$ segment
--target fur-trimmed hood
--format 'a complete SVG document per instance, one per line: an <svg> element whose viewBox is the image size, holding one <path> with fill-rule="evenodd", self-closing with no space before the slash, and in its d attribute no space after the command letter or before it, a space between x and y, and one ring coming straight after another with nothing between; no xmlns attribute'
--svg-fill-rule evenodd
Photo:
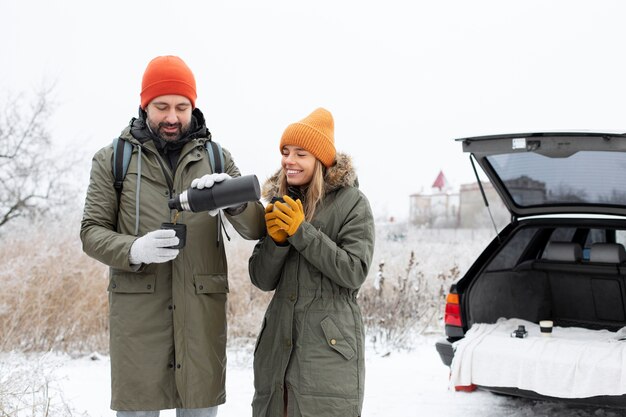
<svg viewBox="0 0 626 417"><path fill-rule="evenodd" d="M349 187L358 187L358 179L350 156L341 152L337 152L336 157L336 163L327 169L324 178L324 193L327 194L340 188ZM269 201L274 197L279 196L279 174L282 168L266 180L262 187L261 197Z"/></svg>

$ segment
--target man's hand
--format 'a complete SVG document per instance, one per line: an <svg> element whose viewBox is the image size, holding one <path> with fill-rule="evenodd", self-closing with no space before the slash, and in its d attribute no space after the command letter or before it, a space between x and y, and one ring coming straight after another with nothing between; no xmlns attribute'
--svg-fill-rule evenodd
<svg viewBox="0 0 626 417"><path fill-rule="evenodd" d="M199 178L194 179L191 183L191 188L195 188L199 189L210 188L215 184L231 178L230 174L224 173L214 173L205 175ZM219 213L219 209L208 210L208 215L214 217Z"/></svg>
<svg viewBox="0 0 626 417"><path fill-rule="evenodd" d="M167 247L176 245L180 242L173 229L160 229L148 233L134 241L130 249L129 257L130 263L135 265L139 264L162 263L172 260L178 255L180 249L172 249Z"/></svg>
<svg viewBox="0 0 626 417"><path fill-rule="evenodd" d="M199 178L194 179L191 183L191 188L195 188L199 189L210 188L215 184L231 178L230 174L224 173L215 173L209 174L203 176Z"/></svg>

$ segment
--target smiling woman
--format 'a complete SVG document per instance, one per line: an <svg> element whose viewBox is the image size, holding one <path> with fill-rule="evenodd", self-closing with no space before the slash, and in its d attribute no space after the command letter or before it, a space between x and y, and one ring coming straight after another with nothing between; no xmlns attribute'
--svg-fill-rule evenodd
<svg viewBox="0 0 626 417"><path fill-rule="evenodd" d="M289 185L298 186L309 184L313 176L317 161L315 157L304 149L293 145L285 145L282 150L282 165L287 182Z"/></svg>
<svg viewBox="0 0 626 417"><path fill-rule="evenodd" d="M334 118L326 109L318 108L305 118L288 126L283 133L279 147L282 154L280 170L266 182L264 197L275 202L267 205L265 218L268 234L255 247L249 262L250 276L253 284L263 291L274 291L274 296L266 312L255 347L253 416L258 417L298 417L303 415L356 417L361 415L364 395L364 326L357 298L358 291L367 277L374 247L374 223L368 200L358 188L356 173L348 156L334 150Z"/></svg>

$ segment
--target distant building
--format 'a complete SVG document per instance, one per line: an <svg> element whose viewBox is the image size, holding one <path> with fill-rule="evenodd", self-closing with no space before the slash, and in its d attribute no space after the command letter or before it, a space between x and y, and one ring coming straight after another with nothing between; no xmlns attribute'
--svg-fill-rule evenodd
<svg viewBox="0 0 626 417"><path fill-rule="evenodd" d="M487 210L479 185L476 181L475 183L463 184L460 187L460 203L459 222L457 227L462 228L492 227L491 219ZM510 215L497 192L491 183L486 181L481 183L493 217L496 224L501 226L508 223Z"/></svg>
<svg viewBox="0 0 626 417"><path fill-rule="evenodd" d="M410 204L409 219L412 224L430 227L457 227L458 223L459 207L459 193L454 191L444 175L443 171L440 171L432 185L429 193L418 193L410 195Z"/></svg>
<svg viewBox="0 0 626 417"><path fill-rule="evenodd" d="M477 183L461 185L461 197L466 200L461 202L462 209L460 227L465 228L488 226L491 222L486 211L485 205ZM506 188L510 193L512 198L516 205L525 206L540 204L546 200L546 184L535 180L525 175L505 181ZM497 225L502 226L509 223L511 214L505 206L497 192L490 182L482 182L492 215Z"/></svg>
<svg viewBox="0 0 626 417"><path fill-rule="evenodd" d="M488 212L478 183L461 184L457 192L447 180L444 173L440 171L428 192L421 192L410 195L409 221L415 225L436 228L467 228L492 227L491 218ZM507 181L507 186L516 201L524 203L531 201L541 201L545 194L545 184L538 182L524 176L516 179ZM497 225L501 227L509 222L510 215L497 192L490 182L484 181L482 185L492 216Z"/></svg>

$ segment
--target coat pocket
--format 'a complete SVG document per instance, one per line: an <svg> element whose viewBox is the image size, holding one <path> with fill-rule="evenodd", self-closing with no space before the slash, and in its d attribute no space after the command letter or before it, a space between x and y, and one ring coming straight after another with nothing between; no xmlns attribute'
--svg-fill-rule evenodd
<svg viewBox="0 0 626 417"><path fill-rule="evenodd" d="M137 293L155 293L156 275L154 274L119 273L114 273L111 277L109 282L108 291L112 293L130 293L128 294Z"/></svg>
<svg viewBox="0 0 626 417"><path fill-rule="evenodd" d="M355 354L354 350L345 339L339 329L335 324L330 317L326 317L320 323L327 343L330 348L333 349L342 355L346 360L350 360Z"/></svg>
<svg viewBox="0 0 626 417"><path fill-rule="evenodd" d="M343 398L359 398L359 375L362 365L358 354L354 335L350 334L351 328L347 321L347 317L343 320L326 312L314 312L310 312L307 321L310 325L298 343L301 348L298 352L301 356L301 373L302 393L306 394L327 396Z"/></svg>
<svg viewBox="0 0 626 417"><path fill-rule="evenodd" d="M226 274L195 274L194 277L194 283L196 294L229 293L228 279Z"/></svg>

